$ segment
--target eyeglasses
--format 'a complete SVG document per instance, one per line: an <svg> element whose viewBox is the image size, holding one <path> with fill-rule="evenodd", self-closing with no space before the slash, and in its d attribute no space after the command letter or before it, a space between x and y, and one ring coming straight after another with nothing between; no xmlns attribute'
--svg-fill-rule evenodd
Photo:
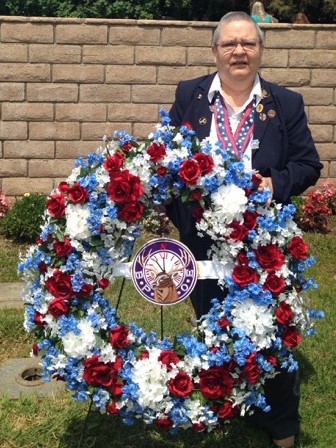
<svg viewBox="0 0 336 448"><path fill-rule="evenodd" d="M249 40L243 40L240 42L235 41L237 40L232 40L224 41L216 45L220 50L223 54L230 53L234 51L237 47L239 44L245 51L252 52L256 52L258 46L260 42L257 40L251 39L247 39Z"/></svg>

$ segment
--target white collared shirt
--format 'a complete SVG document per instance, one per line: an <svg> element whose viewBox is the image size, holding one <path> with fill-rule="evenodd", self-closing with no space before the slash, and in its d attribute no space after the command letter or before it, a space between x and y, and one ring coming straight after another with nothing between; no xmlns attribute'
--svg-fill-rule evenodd
<svg viewBox="0 0 336 448"><path fill-rule="evenodd" d="M259 103L262 97L260 79L258 74L256 74L255 80L251 91L248 99L241 107L236 113L233 107L225 100L221 86L220 79L218 73L217 73L214 78L211 85L208 94L209 105L213 100L215 94L218 90L223 97L228 111L231 129L233 135L238 126L243 113L248 104L252 101L254 96L256 97L256 105ZM247 169L251 169L252 165L252 150L251 143L253 139L253 133L249 143L247 146L244 156L244 162ZM214 144L218 142L218 138L215 123L214 114L212 114L212 119L210 131L210 142Z"/></svg>

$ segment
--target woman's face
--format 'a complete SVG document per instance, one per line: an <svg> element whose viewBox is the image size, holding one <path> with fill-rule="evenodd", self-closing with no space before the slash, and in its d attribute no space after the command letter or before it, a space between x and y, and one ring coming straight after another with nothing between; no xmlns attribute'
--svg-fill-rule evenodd
<svg viewBox="0 0 336 448"><path fill-rule="evenodd" d="M241 81L253 82L260 66L263 49L263 45L259 40L257 30L252 22L241 20L237 20L222 25L218 41L212 48L213 53L219 76L222 82L230 86L230 83Z"/></svg>

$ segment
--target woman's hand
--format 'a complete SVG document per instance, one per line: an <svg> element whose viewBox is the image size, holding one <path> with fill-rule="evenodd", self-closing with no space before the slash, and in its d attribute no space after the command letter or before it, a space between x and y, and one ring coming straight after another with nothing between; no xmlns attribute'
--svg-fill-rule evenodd
<svg viewBox="0 0 336 448"><path fill-rule="evenodd" d="M263 177L261 174L257 173L256 176L257 177L261 180L260 184L258 188L258 191L262 191L266 188L270 190L271 194L271 196L267 201L266 205L269 206L271 203L273 196L273 185L271 177Z"/></svg>

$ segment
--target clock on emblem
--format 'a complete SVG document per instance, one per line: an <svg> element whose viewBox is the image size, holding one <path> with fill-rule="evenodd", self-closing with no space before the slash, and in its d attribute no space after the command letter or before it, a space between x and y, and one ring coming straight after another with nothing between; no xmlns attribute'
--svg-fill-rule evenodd
<svg viewBox="0 0 336 448"><path fill-rule="evenodd" d="M161 305L172 305L180 302L189 296L190 292L194 289L198 276L196 260L190 250L183 244L176 240L165 238L159 238L150 241L141 247L136 254L132 263L131 276L135 287L142 296L153 303Z"/></svg>

